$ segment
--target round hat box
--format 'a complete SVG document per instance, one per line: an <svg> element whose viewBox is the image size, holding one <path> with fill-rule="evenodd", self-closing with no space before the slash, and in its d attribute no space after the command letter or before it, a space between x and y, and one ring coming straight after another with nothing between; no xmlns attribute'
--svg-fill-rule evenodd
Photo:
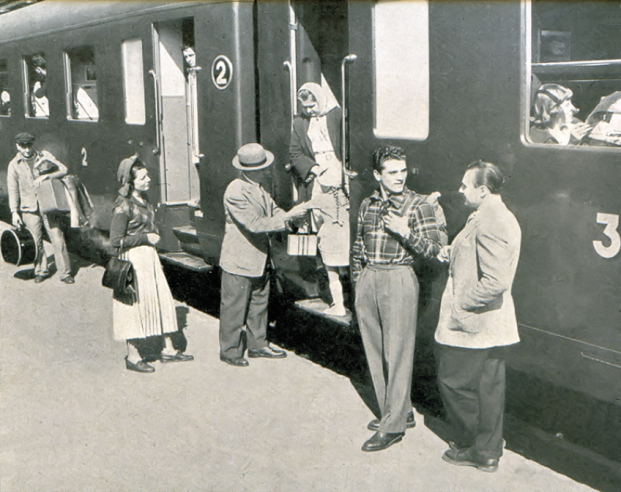
<svg viewBox="0 0 621 492"><path fill-rule="evenodd" d="M0 241L0 247L3 258L5 262L18 266L33 263L37 256L37 246L31 233L26 227L19 229L8 229L3 232Z"/></svg>

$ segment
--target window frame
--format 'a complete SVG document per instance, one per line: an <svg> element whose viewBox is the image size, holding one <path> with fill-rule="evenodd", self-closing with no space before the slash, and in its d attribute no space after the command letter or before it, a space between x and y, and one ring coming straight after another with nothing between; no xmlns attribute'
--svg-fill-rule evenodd
<svg viewBox="0 0 621 492"><path fill-rule="evenodd" d="M409 135L404 132L398 135L394 128L379 128L378 114L380 105L378 85L378 62L379 56L376 49L377 43L381 41L378 35L378 23L376 10L382 1L374 1L371 12L372 26L372 58L374 98L373 105L373 133L376 138L385 139L394 139L406 141L422 142L428 140L431 129L431 123L430 119L431 107L430 43L429 34L430 30L429 15L429 0L422 0L418 2L401 2L397 0L388 0L384 2L402 6L415 4L418 8L423 2L426 7L426 21L427 19L425 61L424 65L417 64L415 72L422 73L424 68L426 93L424 97L423 106L425 110L422 118L425 118L424 136L422 131L418 131L422 117L418 116L412 118L416 131L409 131ZM408 82L411 77L403 77L409 85L419 86L414 77L415 82ZM400 117L405 113L410 114L409 110L402 110L398 113ZM396 106L404 107L395 103L390 109L394 110ZM403 90L399 92L411 94L411 91ZM401 124L397 125L402 128L407 125ZM409 20L412 16L404 16ZM401 122L404 118L396 118ZM387 114L390 110L383 109ZM414 28L411 32L418 32ZM389 93L394 94L394 90Z"/></svg>
<svg viewBox="0 0 621 492"><path fill-rule="evenodd" d="M29 67L30 59L37 54L42 52L38 51L29 55L21 55L22 77L23 82L22 93L24 97L23 104L24 112L24 116L26 119L30 119L46 121L50 119L51 115L50 100L49 94L45 94L48 101L48 114L45 116L34 116L30 115L31 104L31 100L34 96L30 87L30 72ZM47 58L46 60L46 71L47 69Z"/></svg>
<svg viewBox="0 0 621 492"><path fill-rule="evenodd" d="M72 72L72 52L80 48L90 48L93 55L93 62L95 59L95 46L86 45L63 49L63 63L65 87L65 107L67 121L77 122L98 123L101 118L99 96L99 82L97 79L94 81L95 89L97 93L97 118L93 119L87 118L77 118L73 116L73 108L74 92ZM96 62L94 67L97 67Z"/></svg>
<svg viewBox="0 0 621 492"><path fill-rule="evenodd" d="M556 67L618 66L621 68L621 59L608 59L536 63L532 63L532 54L533 44L532 39L533 29L532 0L521 0L521 60L520 72L521 78L520 139L523 145L530 148L551 149L558 149L567 152L585 151L590 152L621 152L621 146L591 145L585 144L581 145L571 144L566 145L546 143L536 143L530 140L530 127L533 67L534 64L540 68L548 67L552 70Z"/></svg>

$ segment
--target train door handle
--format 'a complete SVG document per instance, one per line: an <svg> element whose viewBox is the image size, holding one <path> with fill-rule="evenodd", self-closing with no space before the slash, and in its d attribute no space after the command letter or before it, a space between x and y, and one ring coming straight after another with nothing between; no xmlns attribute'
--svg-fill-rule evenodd
<svg viewBox="0 0 621 492"><path fill-rule="evenodd" d="M155 120L156 128L156 146L152 153L159 156L161 149L161 107L159 86L156 73L154 69L150 69L149 72L153 79L154 94L155 100L155 110L156 116Z"/></svg>
<svg viewBox="0 0 621 492"><path fill-rule="evenodd" d="M349 194L349 179L357 176L357 173L351 170L350 168L348 156L348 136L347 132L348 112L348 101L346 88L347 88L346 66L356 61L357 55L353 54L349 54L343 58L341 63L342 105L342 124L341 129L342 133L341 137L343 169L343 182L347 194Z"/></svg>
<svg viewBox="0 0 621 492"><path fill-rule="evenodd" d="M296 86L296 76L294 68L290 61L284 61L283 65L287 70L289 74L290 90L290 99L291 109L292 123L297 113L297 108L296 97L297 93Z"/></svg>

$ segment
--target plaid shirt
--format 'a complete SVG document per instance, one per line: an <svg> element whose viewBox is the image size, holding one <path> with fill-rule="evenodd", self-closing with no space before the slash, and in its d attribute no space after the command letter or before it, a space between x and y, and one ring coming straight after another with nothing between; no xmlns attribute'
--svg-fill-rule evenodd
<svg viewBox="0 0 621 492"><path fill-rule="evenodd" d="M354 283L358 280L364 266L369 264L380 265L412 265L414 261L414 255L422 255L428 258L436 256L440 249L440 231L435 218L432 207L419 195L405 188L402 194L390 196L385 202L378 191L363 201L360 208L357 226L357 235L352 251L352 279ZM405 238L386 229L382 218L390 212L400 216L407 214L410 231L409 237ZM408 210L403 210L409 200Z"/></svg>

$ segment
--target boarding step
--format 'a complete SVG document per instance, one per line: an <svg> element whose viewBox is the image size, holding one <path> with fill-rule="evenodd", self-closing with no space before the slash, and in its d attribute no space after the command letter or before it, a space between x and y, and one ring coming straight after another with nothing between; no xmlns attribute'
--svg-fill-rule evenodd
<svg viewBox="0 0 621 492"><path fill-rule="evenodd" d="M213 266L206 263L202 258L183 252L167 252L165 253L160 253L159 255L162 261L173 264L192 271L200 273L207 272L213 270Z"/></svg>
<svg viewBox="0 0 621 492"><path fill-rule="evenodd" d="M326 314L325 311L330 307L327 303L320 299L306 299L304 300L296 301L295 306L305 311L319 316L323 318L328 319L337 323L348 327L351 325L352 315L350 311L346 310L346 316L334 316Z"/></svg>
<svg viewBox="0 0 621 492"><path fill-rule="evenodd" d="M198 244L199 240L198 239L198 235L197 231L195 227L190 225L184 225L186 226L173 227L173 232L178 239L183 243L194 243Z"/></svg>

